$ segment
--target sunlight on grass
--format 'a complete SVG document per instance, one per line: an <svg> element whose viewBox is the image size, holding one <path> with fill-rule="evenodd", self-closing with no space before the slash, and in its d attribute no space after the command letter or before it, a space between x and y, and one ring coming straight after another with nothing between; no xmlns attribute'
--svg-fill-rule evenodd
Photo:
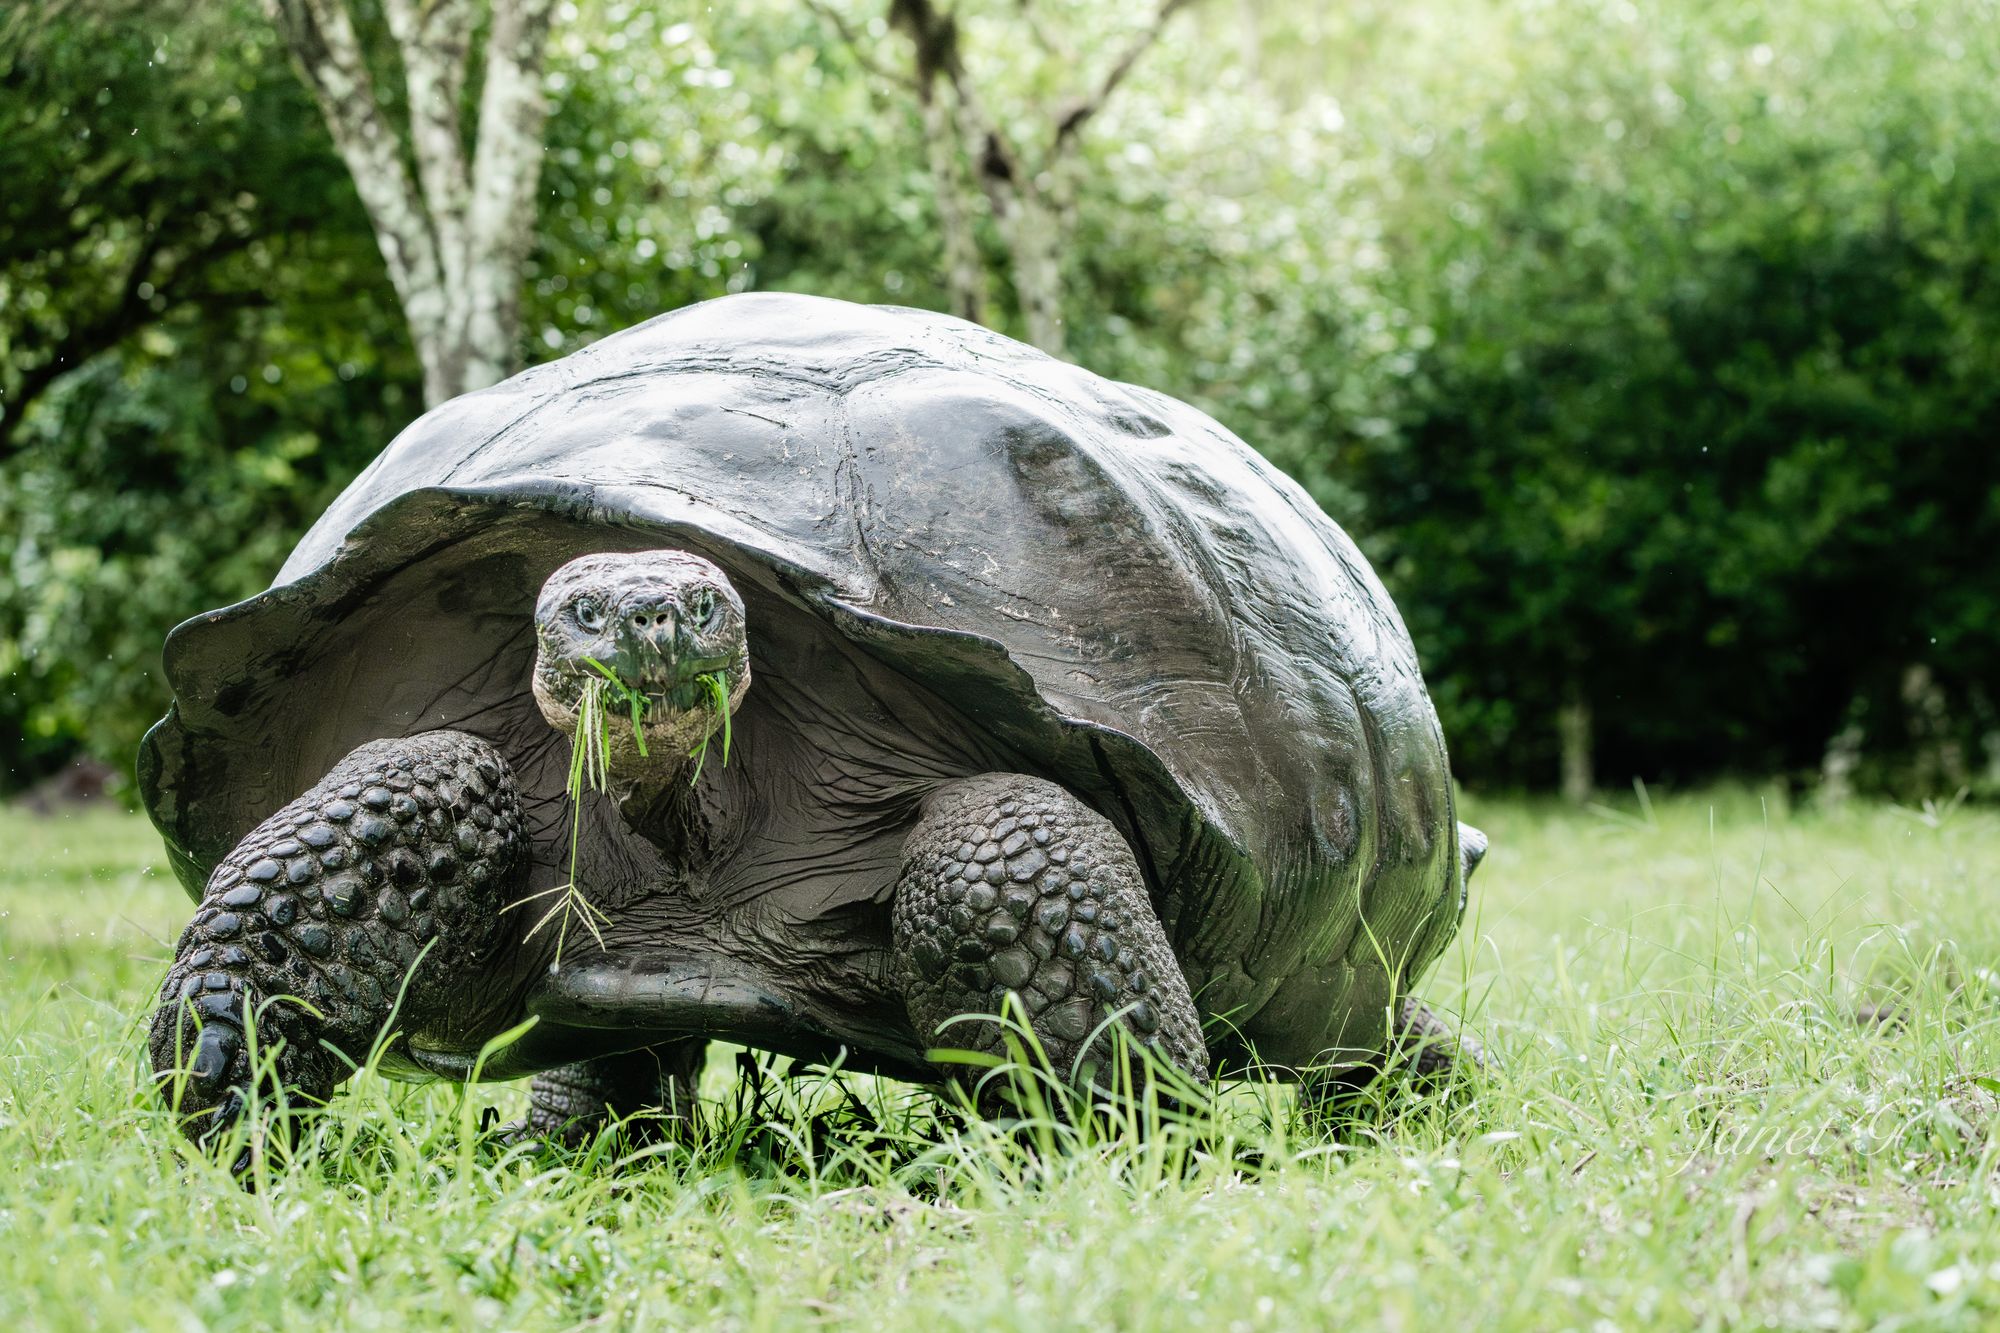
<svg viewBox="0 0 2000 1333"><path fill-rule="evenodd" d="M2000 917L1991 906L2000 817L1975 807L1912 815L1866 805L1834 817L1766 809L1753 793L1727 791L1579 813L1540 803L1467 803L1493 841L1460 942L1421 989L1487 1039L1497 1065L1451 1094L1372 1095L1328 1118L1301 1120L1290 1088L1236 1083L1211 1104L1078 1121L1055 1092L1016 1122L985 1121L911 1086L711 1054L693 1140L633 1152L611 1134L576 1152L507 1147L481 1124L519 1113L522 1086L411 1088L365 1074L325 1113L271 1139L250 1194L184 1144L148 1094L141 1026L187 905L142 821L111 814L55 821L0 815L11 864L0 890L7 967L0 1050L0 1316L21 1327L540 1326L694 1324L777 1329L813 1320L902 1328L1436 1326L1536 1328L1681 1324L1982 1326L2000 1312L1993 1122L2000 1076Z"/></svg>

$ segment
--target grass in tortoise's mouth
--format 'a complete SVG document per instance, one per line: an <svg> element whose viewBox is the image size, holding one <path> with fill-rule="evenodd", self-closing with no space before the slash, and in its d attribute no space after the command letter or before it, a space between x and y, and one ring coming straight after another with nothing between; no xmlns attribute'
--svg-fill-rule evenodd
<svg viewBox="0 0 2000 1333"><path fill-rule="evenodd" d="M589 670L585 683L600 686L609 702L622 712L628 712L636 706L642 716L657 710L686 711L705 703L714 703L718 687L726 694L728 686L726 663L718 663L712 668L673 681L660 681L648 676L630 683L617 676L613 668L587 656L583 660Z"/></svg>
<svg viewBox="0 0 2000 1333"><path fill-rule="evenodd" d="M551 896L556 900L526 934L530 940L552 921L557 922L556 952L550 971L558 970L572 922L580 922L604 952L605 944L600 925L611 925L610 918L585 895L576 876L581 827L581 813L586 790L604 791L608 786L608 764L614 716L627 717L639 756L649 757L643 719L653 708L711 706L721 720L721 764L728 766L732 743L730 688L726 669L704 672L663 691L645 691L624 682L615 671L595 658L583 659L595 674L587 676L579 698L566 791L571 811L569 880L509 904L502 912ZM704 768L712 731L705 729L701 739L687 754L696 763L688 785L697 783Z"/></svg>

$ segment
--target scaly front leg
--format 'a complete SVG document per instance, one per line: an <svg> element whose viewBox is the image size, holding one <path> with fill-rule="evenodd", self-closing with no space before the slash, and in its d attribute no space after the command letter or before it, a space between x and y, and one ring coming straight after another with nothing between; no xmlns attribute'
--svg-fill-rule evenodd
<svg viewBox="0 0 2000 1333"><path fill-rule="evenodd" d="M279 1081L299 1094L322 1101L367 1055L404 995L400 1025L447 1026L464 1005L453 989L491 952L502 930L500 910L515 893L527 862L518 791L512 774L492 746L463 732L439 731L365 744L346 756L317 786L260 824L215 870L162 988L149 1048L164 1094L183 1116L189 1134L204 1139L232 1120L252 1091L250 1023L262 1048L274 1049Z"/></svg>
<svg viewBox="0 0 2000 1333"><path fill-rule="evenodd" d="M930 795L908 840L892 913L892 945L910 1020L922 1038L1000 1056L1006 1052L1005 1032L990 1020L939 1029L954 1016L999 1014L1010 992L1020 998L1034 1032L1058 1071L1078 1070L1090 1086L1104 1082L1084 1066L1111 1066L1107 1019L1198 1082L1208 1079L1208 1054L1186 979L1174 957L1131 850L1111 824L1056 784L1020 774L985 774L944 786Z"/></svg>

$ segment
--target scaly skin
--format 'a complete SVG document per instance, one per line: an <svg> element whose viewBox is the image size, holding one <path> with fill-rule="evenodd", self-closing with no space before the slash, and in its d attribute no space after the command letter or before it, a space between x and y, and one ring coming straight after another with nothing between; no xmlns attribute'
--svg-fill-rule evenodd
<svg viewBox="0 0 2000 1333"><path fill-rule="evenodd" d="M691 1125L701 1066L708 1045L706 1038L693 1038L551 1069L535 1077L532 1083L527 1121L512 1128L512 1136L545 1139L574 1147L586 1143L613 1117L624 1119L642 1113L657 1112L632 1122L630 1127L643 1142Z"/></svg>
<svg viewBox="0 0 2000 1333"><path fill-rule="evenodd" d="M1129 1035L1199 1081L1208 1078L1207 1052L1189 990L1151 905L1131 850L1110 824L1057 785L1025 775L987 774L954 783L932 794L905 845L905 862L892 909L893 948L912 1024L939 1046L1002 1053L1003 1033L992 1021L958 1024L937 1033L940 1023L962 1013L999 1014L1008 992L1016 993L1055 1069L1075 1069L1089 1036L1109 1014L1129 1008L1121 1023ZM1108 1052L1102 1038L1089 1055L1100 1062Z"/></svg>
<svg viewBox="0 0 2000 1333"><path fill-rule="evenodd" d="M1400 1008L1399 1048L1405 1055L1409 1072L1421 1079L1444 1079L1459 1067L1482 1068L1485 1063L1484 1050L1476 1038L1458 1032L1413 997L1406 997Z"/></svg>
<svg viewBox="0 0 2000 1333"><path fill-rule="evenodd" d="M493 747L465 733L439 731L362 745L334 767L318 785L259 825L215 870L162 987L149 1042L154 1067L192 1135L204 1138L232 1120L251 1090L245 1011L249 1005L261 1048L283 1043L275 1064L280 1081L297 1092L322 1101L369 1052L410 979L398 1025L410 1031L450 1024L456 1000L451 988L486 956L502 928L500 914L524 861L525 841L515 780Z"/></svg>
<svg viewBox="0 0 2000 1333"><path fill-rule="evenodd" d="M1345 1100L1368 1089L1383 1076L1385 1065L1396 1067L1412 1084L1436 1088L1448 1085L1459 1072L1485 1068L1485 1051L1476 1038L1458 1032L1413 996L1405 996L1398 1006L1396 1030L1391 1038L1391 1054L1379 1062L1323 1071L1303 1078L1300 1090L1300 1108L1309 1119L1328 1115Z"/></svg>

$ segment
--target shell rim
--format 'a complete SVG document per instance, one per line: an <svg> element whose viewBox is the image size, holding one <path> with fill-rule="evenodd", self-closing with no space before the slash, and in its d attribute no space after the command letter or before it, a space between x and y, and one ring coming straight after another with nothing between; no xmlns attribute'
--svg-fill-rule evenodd
<svg viewBox="0 0 2000 1333"><path fill-rule="evenodd" d="M427 555L467 539L494 517L527 510L581 522L659 534L669 542L694 534L772 570L791 589L798 604L892 670L905 671L904 665L875 651L870 638L921 639L950 644L983 663L1000 687L1038 707L1043 725L1108 744L1178 794L1185 816L1200 821L1242 858L1250 855L1231 831L1206 816L1185 783L1149 744L1126 730L1061 711L999 639L967 630L908 622L874 612L843 597L829 579L766 547L728 537L697 524L615 511L598 503L604 489L594 484L553 480L520 484L417 487L401 493L367 515L345 535L333 556L302 574L242 600L186 618L167 633L162 652L163 676L172 694L166 713L145 732L139 748L137 771L142 805L163 839L177 875L191 900L199 902L210 869L182 845L168 819L163 784L170 780L162 745L174 731L192 737L181 676L189 645L220 627L240 623L289 605L330 605L349 599ZM429 504L446 509L461 527L407 549L378 539L407 525L409 510ZM1157 905L1166 885L1149 884ZM214 689L199 696L212 705Z"/></svg>

